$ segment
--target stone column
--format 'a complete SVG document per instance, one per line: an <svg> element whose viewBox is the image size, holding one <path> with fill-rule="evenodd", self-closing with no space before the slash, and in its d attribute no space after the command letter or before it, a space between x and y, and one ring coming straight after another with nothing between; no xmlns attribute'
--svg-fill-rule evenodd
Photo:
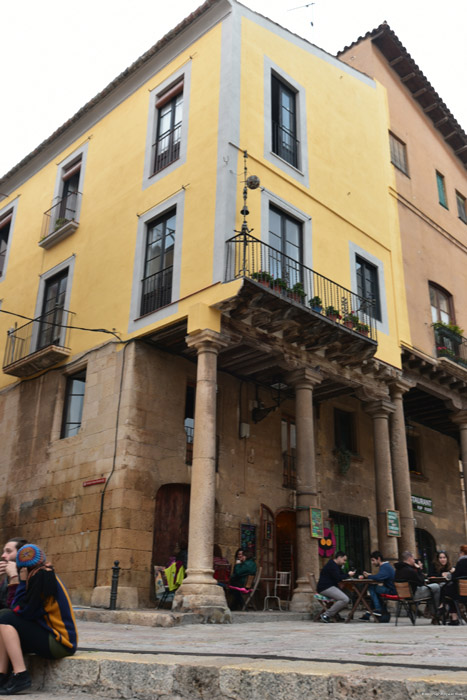
<svg viewBox="0 0 467 700"><path fill-rule="evenodd" d="M377 516L378 547L386 558L390 560L398 560L397 538L393 536L387 536L386 509L394 510L394 498L388 420L389 416L395 409L394 405L388 400L384 399L368 403L365 409L373 418L374 447L375 477Z"/></svg>
<svg viewBox="0 0 467 700"><path fill-rule="evenodd" d="M223 588L219 586L213 576L213 556L215 509L215 500L216 420L217 356L220 349L228 345L224 337L215 331L202 330L186 338L187 345L196 349L198 354L192 471L190 505L187 576L175 595L173 606L173 610L195 612L210 622L231 622L230 612L227 606Z"/></svg>
<svg viewBox="0 0 467 700"><path fill-rule="evenodd" d="M416 552L415 524L411 496L411 483L410 478L403 404L403 394L412 388L413 384L403 380L398 380L390 385L391 396L395 409L391 419L391 437L392 469L394 484L395 505L400 514L401 530L401 536L398 540L399 553L406 551Z"/></svg>
<svg viewBox="0 0 467 700"><path fill-rule="evenodd" d="M467 481L467 411L460 411L451 417L451 420L458 425L460 434L460 443L463 479L463 489L464 509L466 508L467 488L466 479ZM465 533L467 537L467 516L465 519Z"/></svg>
<svg viewBox="0 0 467 700"><path fill-rule="evenodd" d="M317 506L317 481L315 461L314 429L312 396L314 386L322 381L322 375L317 371L310 368L305 368L289 374L287 381L295 388L296 417L295 415L296 436L297 511L296 515L297 587L294 591L290 607L291 611L312 611L312 592L307 574L312 571L318 579L319 570L318 540L311 538L309 506Z"/></svg>

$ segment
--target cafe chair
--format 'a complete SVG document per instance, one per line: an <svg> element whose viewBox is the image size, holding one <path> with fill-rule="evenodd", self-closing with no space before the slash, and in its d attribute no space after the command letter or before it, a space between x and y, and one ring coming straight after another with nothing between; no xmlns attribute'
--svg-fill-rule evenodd
<svg viewBox="0 0 467 700"><path fill-rule="evenodd" d="M317 593L317 587L315 575L314 573L309 572L308 577L311 589L312 590L314 599L321 605L321 610L313 616L313 621L317 621L322 613L327 611L330 606L336 601L321 594Z"/></svg>
<svg viewBox="0 0 467 700"><path fill-rule="evenodd" d="M239 587L228 585L225 587L229 590L237 591L241 593L244 601L241 611L246 611L250 605L257 611L256 605L253 599L261 578L262 567L258 567L256 574L248 576L244 587Z"/></svg>
<svg viewBox="0 0 467 700"><path fill-rule="evenodd" d="M289 601L292 572L288 572L276 571L274 586L274 594L266 596L264 600L263 611L267 609L268 601L273 599L277 600L279 610L282 611L281 602L288 607L289 605ZM280 599L281 588L286 595L286 601Z"/></svg>
<svg viewBox="0 0 467 700"><path fill-rule="evenodd" d="M464 577L456 579L457 583L457 593L453 596L446 595L445 599L453 604L459 620L460 624L467 624L466 614L467 606L467 578ZM461 609L461 604L465 605L464 606L464 610ZM442 623L445 624L445 619Z"/></svg>
<svg viewBox="0 0 467 700"><path fill-rule="evenodd" d="M398 619L403 606L406 611L408 616L411 621L412 625L416 625L416 618L418 614L418 608L421 603L431 603L433 599L431 593L418 600L414 600L412 590L409 582L399 582L393 582L398 596L383 595L386 600L397 600L397 608L396 612L395 625L398 625Z"/></svg>

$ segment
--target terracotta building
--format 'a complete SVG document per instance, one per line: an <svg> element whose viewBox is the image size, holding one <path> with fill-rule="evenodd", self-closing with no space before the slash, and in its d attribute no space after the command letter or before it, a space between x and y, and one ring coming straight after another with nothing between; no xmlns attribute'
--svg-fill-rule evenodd
<svg viewBox="0 0 467 700"><path fill-rule="evenodd" d="M452 357L436 357L431 311L444 312L442 289L460 295L461 279L445 278L455 263L445 259L438 275L440 245L460 253L464 225L449 209L438 225L434 210L401 213L402 199L411 200L391 162L389 133L408 143L407 135L388 113L384 79L345 57L336 58L232 0L207 0L0 180L0 252L0 339L4 356L0 388L0 462L3 539L22 533L44 546L78 603L107 600L113 561L121 562L120 604L146 606L154 597L153 565L165 564L177 547L188 540L188 575L174 599L177 609L197 610L216 622L230 619L223 592L213 577L213 545L230 561L239 545L252 548L265 578L283 569L294 573L293 609L310 609L309 571L316 573L335 547L344 548L359 569L370 568L369 552L377 547L394 560L399 549L416 548L412 494L432 505L433 515L416 514L418 531L429 532L439 546L454 550L463 531L463 508L459 476L459 432L465 437L465 372L456 338ZM415 118L420 113L427 139L438 140L439 160L433 165L445 178L449 197L465 192L465 171L460 160L404 87L397 84ZM420 219L420 262L415 263L416 241L407 239L408 215ZM421 228L423 222L440 241L434 252ZM426 282L414 279L426 268ZM311 530L311 507L317 519Z"/></svg>

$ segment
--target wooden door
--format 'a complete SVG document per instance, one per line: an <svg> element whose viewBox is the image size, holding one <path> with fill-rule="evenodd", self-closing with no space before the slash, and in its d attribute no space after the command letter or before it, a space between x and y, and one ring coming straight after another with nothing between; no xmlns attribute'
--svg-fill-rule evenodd
<svg viewBox="0 0 467 700"><path fill-rule="evenodd" d="M289 509L285 509L278 512L275 519L276 549L276 566L278 571L292 571L292 586L295 586L296 564L295 558L296 548L296 514L294 510Z"/></svg>
<svg viewBox="0 0 467 700"><path fill-rule="evenodd" d="M159 489L156 496L153 548L153 565L166 565L170 557L174 555L177 545L188 542L189 511L190 503L190 484L166 484Z"/></svg>

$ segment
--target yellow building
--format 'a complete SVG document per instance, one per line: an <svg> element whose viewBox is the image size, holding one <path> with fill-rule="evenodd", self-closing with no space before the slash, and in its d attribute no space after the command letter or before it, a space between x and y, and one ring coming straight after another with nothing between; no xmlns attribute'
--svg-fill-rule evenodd
<svg viewBox="0 0 467 700"><path fill-rule="evenodd" d="M224 596L212 575L213 545L230 560L239 545L252 548L265 578L278 570L293 571L293 610L310 610L309 571L318 574L320 562L318 529L310 534L310 506L362 569L369 566L369 552L378 546L396 559L398 538L388 533L387 511L399 510L403 548L415 545L402 405L400 344L411 346L396 200L389 194L396 182L389 155L387 91L373 79L232 0L207 0L0 181L1 200L0 339L5 351L0 395L3 538L21 533L42 543L78 602L104 601L114 559L122 566L120 594L126 605L147 604L153 593L153 565L164 564L188 537L188 575L175 598L175 608L199 611L218 622L229 618Z"/></svg>

